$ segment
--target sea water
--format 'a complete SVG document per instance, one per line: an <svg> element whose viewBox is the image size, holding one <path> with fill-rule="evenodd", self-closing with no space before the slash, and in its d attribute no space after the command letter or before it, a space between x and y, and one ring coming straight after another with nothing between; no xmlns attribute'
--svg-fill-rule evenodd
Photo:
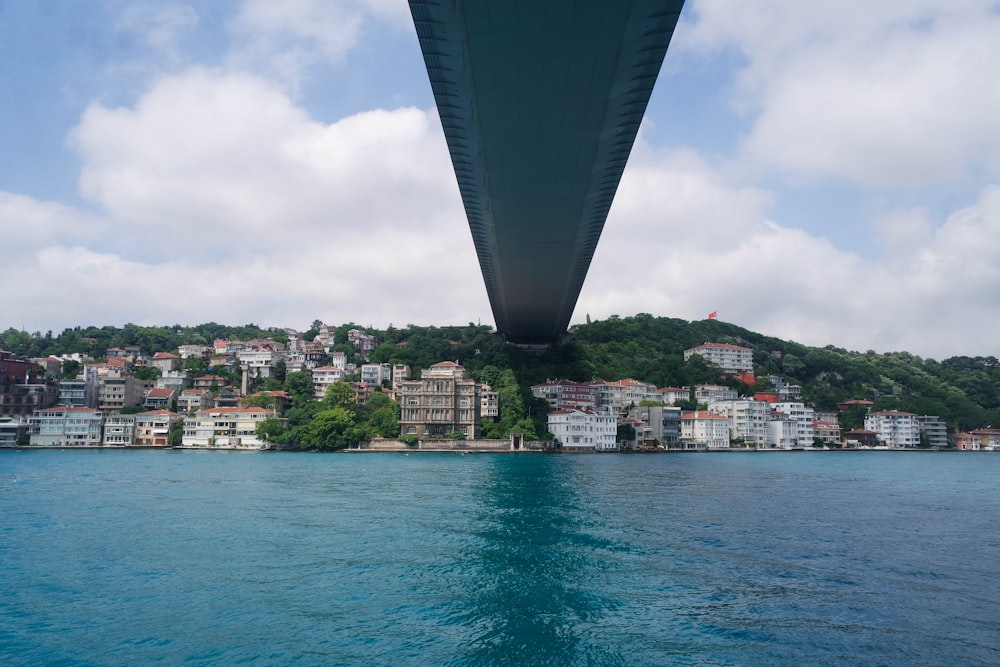
<svg viewBox="0 0 1000 667"><path fill-rule="evenodd" d="M0 665L997 665L1000 656L1000 454L864 452L607 455L308 454L260 452L0 450Z"/></svg>

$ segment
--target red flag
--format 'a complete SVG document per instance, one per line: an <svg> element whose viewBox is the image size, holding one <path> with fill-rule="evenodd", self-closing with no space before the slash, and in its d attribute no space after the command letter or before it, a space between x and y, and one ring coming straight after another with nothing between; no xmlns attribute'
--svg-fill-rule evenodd
<svg viewBox="0 0 1000 667"><path fill-rule="evenodd" d="M717 319L717 311L713 311L708 315L708 319Z"/></svg>

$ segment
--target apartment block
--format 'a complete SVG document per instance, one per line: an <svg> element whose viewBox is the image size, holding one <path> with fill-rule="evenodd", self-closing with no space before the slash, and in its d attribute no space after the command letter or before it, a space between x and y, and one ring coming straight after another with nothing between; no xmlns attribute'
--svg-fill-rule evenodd
<svg viewBox="0 0 1000 667"><path fill-rule="evenodd" d="M35 446L76 447L93 447L100 446L102 442L102 434L103 414L98 410L82 407L64 407L60 406L35 411L30 420L30 445Z"/></svg>
<svg viewBox="0 0 1000 667"><path fill-rule="evenodd" d="M240 407L217 407L198 411L193 416L186 419L182 441L183 447L208 448L255 449L265 448L266 444L257 437L256 430L260 423L267 419L276 417L274 411L262 408Z"/></svg>
<svg viewBox="0 0 1000 667"><path fill-rule="evenodd" d="M866 430L874 431L880 443L888 447L899 448L918 447L920 443L920 430L916 415L911 413L898 411L882 411L869 413L865 418L864 424Z"/></svg>

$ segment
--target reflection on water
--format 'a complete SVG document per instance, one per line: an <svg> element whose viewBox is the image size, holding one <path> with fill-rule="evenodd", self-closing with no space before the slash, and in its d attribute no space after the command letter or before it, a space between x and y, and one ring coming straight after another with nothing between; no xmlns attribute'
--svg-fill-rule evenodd
<svg viewBox="0 0 1000 667"><path fill-rule="evenodd" d="M598 553L614 546L589 534L580 517L585 514L583 496L571 469L555 458L534 456L495 457L479 500L475 533L471 550L466 555L470 587L459 604L463 611L453 620L472 630L459 662L484 665L563 664L624 664L624 660L611 649L595 644L586 629L600 624L600 618L611 602L597 594L588 577L599 569Z"/></svg>

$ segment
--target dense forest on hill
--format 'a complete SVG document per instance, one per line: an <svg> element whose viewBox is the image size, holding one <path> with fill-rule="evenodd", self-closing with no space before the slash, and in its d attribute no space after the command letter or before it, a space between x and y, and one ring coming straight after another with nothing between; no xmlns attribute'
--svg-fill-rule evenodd
<svg viewBox="0 0 1000 667"><path fill-rule="evenodd" d="M770 387L763 378L752 388L732 378L723 379L698 356L684 363L682 351L706 342L730 343L752 348L757 378L775 375L803 388L803 399L820 410L832 410L844 399L874 400L874 409L894 409L942 417L953 431L1000 424L1000 362L994 357L954 357L937 362L904 352L883 353L850 351L832 346L818 348L770 337L718 320L691 321L640 314L629 317L613 317L572 327L570 341L540 353L506 345L485 325L375 329L350 323L338 326L334 348L353 354L345 333L353 327L376 336L381 344L369 357L372 362L407 363L416 371L442 360L455 360L501 392L501 408L507 411L505 429L531 419L539 433L544 432L544 405L531 398L530 386L549 379L563 378L577 380L634 378L661 386L685 386L708 382L728 384L748 393ZM12 329L0 333L0 348L28 358L79 352L101 359L109 347L139 346L145 354L174 350L181 344L210 344L216 338L239 340L270 337L280 341L287 339L282 329L266 330L252 324L236 327L210 323L194 326L147 327L128 324L123 327L76 327L59 333L30 334ZM847 415L845 426L858 426L862 415Z"/></svg>

